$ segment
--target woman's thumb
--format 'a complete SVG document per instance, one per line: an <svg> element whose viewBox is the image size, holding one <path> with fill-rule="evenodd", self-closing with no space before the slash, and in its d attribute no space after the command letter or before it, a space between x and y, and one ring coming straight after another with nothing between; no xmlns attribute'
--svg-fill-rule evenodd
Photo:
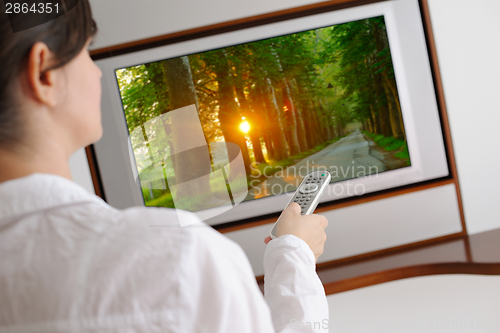
<svg viewBox="0 0 500 333"><path fill-rule="evenodd" d="M285 212L288 214L290 213L296 215L300 215L301 211L301 209L300 205L295 202L293 202L289 204L284 211Z"/></svg>

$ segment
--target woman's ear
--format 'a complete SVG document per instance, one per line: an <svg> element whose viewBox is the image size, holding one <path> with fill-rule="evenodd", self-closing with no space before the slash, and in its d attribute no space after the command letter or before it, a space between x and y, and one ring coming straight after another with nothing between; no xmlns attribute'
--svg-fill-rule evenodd
<svg viewBox="0 0 500 333"><path fill-rule="evenodd" d="M59 79L59 75L53 70L46 71L52 63L52 53L45 43L37 42L32 47L28 57L27 72L27 76L30 92L35 100L39 103L44 104L49 107L53 107L56 106L59 100L61 91L59 90L60 84L57 80Z"/></svg>

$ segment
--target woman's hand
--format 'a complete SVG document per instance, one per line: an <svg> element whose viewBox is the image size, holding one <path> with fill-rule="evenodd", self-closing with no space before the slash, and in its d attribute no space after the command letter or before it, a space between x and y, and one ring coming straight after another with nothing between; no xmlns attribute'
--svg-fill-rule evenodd
<svg viewBox="0 0 500 333"><path fill-rule="evenodd" d="M325 241L327 237L324 229L328 226L328 220L323 215L300 215L301 211L300 207L297 203L293 202L283 211L276 229L276 236L279 237L282 235L290 234L302 239L307 243L313 252L317 261L318 257L323 253ZM267 245L271 241L271 237L267 236L264 241Z"/></svg>

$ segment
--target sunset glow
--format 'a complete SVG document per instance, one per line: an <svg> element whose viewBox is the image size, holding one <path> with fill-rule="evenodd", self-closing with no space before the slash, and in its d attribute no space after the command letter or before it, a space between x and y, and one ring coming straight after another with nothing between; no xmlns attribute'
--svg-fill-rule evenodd
<svg viewBox="0 0 500 333"><path fill-rule="evenodd" d="M245 134L247 134L250 130L251 127L249 123L247 122L249 121L244 120L240 123L239 127L240 131L244 133Z"/></svg>

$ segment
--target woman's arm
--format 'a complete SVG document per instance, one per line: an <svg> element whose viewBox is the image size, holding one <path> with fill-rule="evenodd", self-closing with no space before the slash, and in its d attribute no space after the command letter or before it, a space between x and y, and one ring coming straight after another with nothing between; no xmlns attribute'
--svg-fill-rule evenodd
<svg viewBox="0 0 500 333"><path fill-rule="evenodd" d="M264 256L265 286L265 298L271 309L273 322L276 332L328 332L329 317L328 306L323 286L316 273L315 264L318 257L322 254L326 237L325 229L329 223L325 217L317 215L301 216L300 207L293 202L283 213L277 228L277 238L271 241L266 238L267 246Z"/></svg>
<svg viewBox="0 0 500 333"><path fill-rule="evenodd" d="M328 304L323 286L315 270L315 258L312 251L304 241L293 235L284 235L270 242L267 246L264 256L265 285L265 298L271 310L273 324L276 332L328 332L329 316Z"/></svg>

